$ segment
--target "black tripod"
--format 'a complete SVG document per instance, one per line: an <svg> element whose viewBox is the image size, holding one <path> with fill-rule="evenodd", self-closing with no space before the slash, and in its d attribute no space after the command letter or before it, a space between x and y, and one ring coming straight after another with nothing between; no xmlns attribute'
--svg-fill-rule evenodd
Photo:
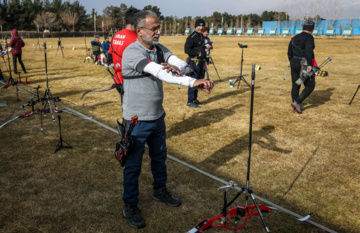
<svg viewBox="0 0 360 233"><path fill-rule="evenodd" d="M5 66L6 67L8 72L9 72L9 68L8 68L5 58L6 53L7 55L7 51L2 49L1 43L0 45L1 51L2 53L0 55L2 58L4 62ZM6 47L6 44L3 46Z"/></svg>
<svg viewBox="0 0 360 233"><path fill-rule="evenodd" d="M232 202L244 192L245 192L245 205L246 209L248 206L248 202L249 196L250 196L257 210L265 228L266 232L270 232L269 228L268 227L262 214L262 212L257 202L254 194L249 184L250 176L250 170L251 156L252 136L252 127L254 98L254 93L255 73L255 64L252 64L252 75L251 96L250 114L249 135L248 156L247 174L246 187L243 187L241 191L236 195L232 201L225 206L230 206Z"/></svg>
<svg viewBox="0 0 360 233"><path fill-rule="evenodd" d="M88 60L88 64L90 64L90 60L92 60L94 64L94 60L91 54L90 49L87 47L86 38L84 35L84 40L85 44L86 54L84 60L84 64L86 60Z"/></svg>
<svg viewBox="0 0 360 233"><path fill-rule="evenodd" d="M8 81L8 85L10 83L14 83L14 79L12 77L11 66L9 52L10 51L6 51L7 56L8 60L9 70L8 68L9 72L9 75L10 77ZM6 49L7 41L6 36L4 39L5 49L8 50Z"/></svg>
<svg viewBox="0 0 360 233"><path fill-rule="evenodd" d="M267 232L270 232L269 228L268 228L264 218L258 205L252 190L249 186L250 174L251 152L252 140L252 123L253 115L254 95L255 73L255 64L252 64L252 76L251 95L250 118L249 135L248 155L248 159L247 178L246 185L247 186L242 189L245 190L245 205L248 206L248 197L250 193L250 195L255 206L259 213L259 216L261 219Z"/></svg>
<svg viewBox="0 0 360 233"><path fill-rule="evenodd" d="M54 154L58 151L63 148L72 148L72 146L70 145L62 139L61 124L61 117L62 116L58 115L59 127L59 132L60 138L58 143L54 152ZM67 145L63 145L64 142Z"/></svg>
<svg viewBox="0 0 360 233"><path fill-rule="evenodd" d="M234 86L238 81L238 88L239 90L240 81L242 80L246 83L249 88L250 86L243 76L242 74L243 64L243 49L248 47L247 45L243 45L239 43L238 44L239 46L242 50L241 60L241 64L240 75L234 83Z"/></svg>
<svg viewBox="0 0 360 233"><path fill-rule="evenodd" d="M356 91L349 104L350 106L357 93L360 88L360 85L358 85L358 87Z"/></svg>
<svg viewBox="0 0 360 233"><path fill-rule="evenodd" d="M211 56L209 56L209 65L212 64L213 64L214 67L218 77L219 81L222 81L220 77L214 62ZM206 72L208 81L209 79L209 74L207 69Z"/></svg>
<svg viewBox="0 0 360 233"><path fill-rule="evenodd" d="M56 102L61 100L57 97L58 98L54 98L49 87L48 79L47 64L47 54L46 45L46 41L44 41L43 47L44 45L45 63L46 81L46 87L47 85L44 95L44 97L42 98L44 106L43 108L46 109L47 104L49 107L50 113L52 116L53 121L55 121L55 117L54 117L51 105L51 101L53 102L56 109L57 109Z"/></svg>
<svg viewBox="0 0 360 233"><path fill-rule="evenodd" d="M60 47L63 57L64 58L63 48L61 44L61 39L59 36L58 41L58 46L57 51L55 56L55 58L57 54Z"/></svg>
<svg viewBox="0 0 360 233"><path fill-rule="evenodd" d="M39 46L39 51L41 51L40 41L39 43L40 36L38 34L38 38L37 45L35 47L35 52Z"/></svg>
<svg viewBox="0 0 360 233"><path fill-rule="evenodd" d="M5 66L6 67L8 72L10 72L6 62L5 58L3 54L0 55L1 56L4 62Z"/></svg>

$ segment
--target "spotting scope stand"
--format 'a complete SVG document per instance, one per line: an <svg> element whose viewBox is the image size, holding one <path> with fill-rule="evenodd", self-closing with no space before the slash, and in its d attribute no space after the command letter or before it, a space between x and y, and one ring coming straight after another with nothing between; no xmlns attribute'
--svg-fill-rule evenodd
<svg viewBox="0 0 360 233"><path fill-rule="evenodd" d="M40 40L40 36L38 34L38 38L37 45L35 47L35 52L39 46L39 50L41 53L41 48L39 40Z"/></svg>
<svg viewBox="0 0 360 233"><path fill-rule="evenodd" d="M9 69L8 67L9 75L8 84L12 83L16 82L15 81L12 76L11 64L10 59L9 53L10 53L7 48L6 46L7 44L7 39L5 35L4 40L5 48L8 61L8 63Z"/></svg>
<svg viewBox="0 0 360 233"><path fill-rule="evenodd" d="M357 93L360 88L360 84L359 84L357 89L349 104L350 106L355 97Z"/></svg>
<svg viewBox="0 0 360 233"><path fill-rule="evenodd" d="M287 68L287 71L286 71L284 79L281 87L278 95L279 97L280 95L285 82L287 76L290 69L290 63Z"/></svg>
<svg viewBox="0 0 360 233"><path fill-rule="evenodd" d="M239 46L242 50L241 60L241 64L240 75L234 83L234 86L237 82L238 83L238 87L237 88L239 89L241 79L242 80L246 83L249 88L250 86L242 74L243 66L243 60L244 62L243 55L243 49L248 47L247 45L243 45L239 43L238 44Z"/></svg>
<svg viewBox="0 0 360 233"><path fill-rule="evenodd" d="M220 82L222 81L220 77L214 62L212 57L210 55L209 59L209 63L210 63L209 65L208 63L209 67L211 63L214 67L217 74L218 78ZM208 77L209 75L208 71L206 71L207 73L207 79L210 79Z"/></svg>
<svg viewBox="0 0 360 233"><path fill-rule="evenodd" d="M63 48L61 44L61 39L59 36L58 41L58 46L57 51L55 55L55 58L57 54L60 47L63 57L64 58Z"/></svg>
<svg viewBox="0 0 360 233"><path fill-rule="evenodd" d="M55 119L51 105L51 102L53 102L56 109L57 109L56 102L56 101L60 101L58 97L56 98L54 98L49 87L48 77L47 64L47 52L46 41L44 41L43 48L44 46L45 62L46 82L46 89L44 95L44 97L42 98L44 105L44 107L42 108L46 109L47 105L48 105L53 121L55 121ZM45 114L44 117L46 116Z"/></svg>
<svg viewBox="0 0 360 233"><path fill-rule="evenodd" d="M59 132L60 138L58 143L54 152L54 154L58 151L63 148L67 148L71 149L72 147L71 145L66 142L62 139L61 124L61 117L62 116L58 115L59 127ZM67 145L62 144L64 143Z"/></svg>

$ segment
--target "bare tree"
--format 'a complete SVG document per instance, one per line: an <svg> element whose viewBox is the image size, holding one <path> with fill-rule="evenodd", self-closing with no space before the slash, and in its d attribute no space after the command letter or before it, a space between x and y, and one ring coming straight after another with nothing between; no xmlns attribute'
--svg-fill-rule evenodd
<svg viewBox="0 0 360 233"><path fill-rule="evenodd" d="M49 30L51 30L50 29L59 25L59 23L57 20L56 14L51 12L40 12L36 17L34 21L35 25L40 25L38 26Z"/></svg>
<svg viewBox="0 0 360 233"><path fill-rule="evenodd" d="M105 31L109 31L109 29L113 27L116 23L116 19L115 18L110 16L105 16L105 15L103 16L104 22L103 20L104 24L104 29Z"/></svg>
<svg viewBox="0 0 360 233"><path fill-rule="evenodd" d="M79 14L77 12L69 10L65 10L67 11L62 12L60 16L63 23L68 26L68 27L70 31L71 25L73 28L73 32L75 31L74 26L78 23L79 19Z"/></svg>
<svg viewBox="0 0 360 233"><path fill-rule="evenodd" d="M295 27L295 21L298 20L297 17L298 6L298 2L296 1L292 1L290 6L290 18L292 22L292 33L294 33Z"/></svg>
<svg viewBox="0 0 360 233"><path fill-rule="evenodd" d="M236 17L236 19L235 28L239 28L239 17Z"/></svg>
<svg viewBox="0 0 360 233"><path fill-rule="evenodd" d="M340 1L341 0L334 0L330 2L328 9L328 15L331 20L332 24L332 27L334 27L335 21L337 18L339 14L342 10L342 5Z"/></svg>
<svg viewBox="0 0 360 233"><path fill-rule="evenodd" d="M251 22L252 24L251 18L249 15L246 23L246 27L247 29L251 27Z"/></svg>
<svg viewBox="0 0 360 233"><path fill-rule="evenodd" d="M286 24L287 26L288 24L287 20L288 22L288 16L287 18L288 14L288 4L287 0L284 0L283 3L283 9L285 10L283 10L285 14L285 18Z"/></svg>
<svg viewBox="0 0 360 233"><path fill-rule="evenodd" d="M314 6L315 10L316 20L315 18L316 22L316 25L319 19L318 20L319 15L319 12L321 8L323 5L323 0L316 0L315 7Z"/></svg>

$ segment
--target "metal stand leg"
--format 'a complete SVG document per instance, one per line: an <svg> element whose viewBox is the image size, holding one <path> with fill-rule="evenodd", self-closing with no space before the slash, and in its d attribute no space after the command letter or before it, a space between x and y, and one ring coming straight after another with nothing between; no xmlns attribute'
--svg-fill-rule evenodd
<svg viewBox="0 0 360 233"><path fill-rule="evenodd" d="M358 87L356 91L349 104L350 106L357 93L360 88L360 85L358 85Z"/></svg>
<svg viewBox="0 0 360 233"><path fill-rule="evenodd" d="M278 96L280 96L281 92L282 89L286 79L288 72L290 69L290 65L289 65L286 72L282 85L279 92Z"/></svg>
<svg viewBox="0 0 360 233"><path fill-rule="evenodd" d="M58 115L59 127L59 132L60 138L58 143L54 152L54 154L58 151L63 148L67 148L71 149L73 147L70 145L62 139L61 126L61 117L62 116ZM63 145L64 142L67 145Z"/></svg>
<svg viewBox="0 0 360 233"><path fill-rule="evenodd" d="M213 65L217 74L219 81L222 81L220 77L214 62L211 56L210 57L210 61Z"/></svg>
<svg viewBox="0 0 360 233"><path fill-rule="evenodd" d="M238 81L238 90L239 88L241 79L242 80L246 83L249 88L250 86L245 79L242 74L243 62L244 61L243 56L243 48L242 48L241 63L240 75L234 83L234 86Z"/></svg>

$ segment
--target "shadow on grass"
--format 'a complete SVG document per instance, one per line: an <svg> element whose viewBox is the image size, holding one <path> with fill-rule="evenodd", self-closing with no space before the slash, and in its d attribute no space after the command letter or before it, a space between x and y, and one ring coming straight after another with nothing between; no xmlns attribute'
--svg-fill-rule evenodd
<svg viewBox="0 0 360 233"><path fill-rule="evenodd" d="M70 76L54 77L49 77L49 82L54 81L69 79L74 78L83 77L88 75L77 75L75 76ZM46 82L46 79L40 79L38 80L33 81L31 80L29 81L33 84ZM32 76L27 76L30 77ZM50 73L49 75L51 75Z"/></svg>
<svg viewBox="0 0 360 233"><path fill-rule="evenodd" d="M206 104L225 98L232 96L234 96L245 93L246 92L251 90L248 88L244 88L246 89L241 89L228 92L220 94L220 95L213 96L204 101L202 101ZM260 87L255 87L255 89L259 88Z"/></svg>
<svg viewBox="0 0 360 233"><path fill-rule="evenodd" d="M112 104L115 102L111 101L105 101L107 102L103 102L92 105L90 106L86 106L92 108L97 108L99 105L101 107L108 104Z"/></svg>
<svg viewBox="0 0 360 233"><path fill-rule="evenodd" d="M41 68L30 68L26 70L29 71L35 71L37 70L46 72L45 71L45 67ZM63 70L65 69L48 69L48 72L57 71L65 71ZM66 68L65 70L71 70L82 68L83 67L69 67L71 68Z"/></svg>
<svg viewBox="0 0 360 233"><path fill-rule="evenodd" d="M198 164L198 167L208 166L211 165L211 167L217 167L223 165L240 154L244 151L248 149L249 137L249 133L243 136L226 145L222 148L213 153L213 154ZM287 154L293 151L280 148L276 145L277 141L271 134L276 128L272 125L267 125L256 131L253 131L252 136L252 140L253 144L257 144L261 147L265 149Z"/></svg>
<svg viewBox="0 0 360 233"><path fill-rule="evenodd" d="M312 159L313 157L316 153L319 148L319 146L318 146L313 153L309 158L307 162L304 165L298 174L295 178L293 182L291 184L288 189L284 194L285 197L291 190L296 181L297 181L305 169Z"/></svg>
<svg viewBox="0 0 360 233"><path fill-rule="evenodd" d="M305 103L304 104L304 110L306 110L317 107L324 104L329 101L330 101L330 97L331 97L335 88L329 88L325 90L315 91L308 97L308 101Z"/></svg>
<svg viewBox="0 0 360 233"><path fill-rule="evenodd" d="M218 122L231 115L235 114L237 108L245 106L242 104L238 104L234 106L233 106L228 109L221 108L213 109L193 114L191 117L176 124L167 131L167 138L169 138L173 136L177 136L185 133L189 131L198 129L204 127L209 126L210 124Z"/></svg>
<svg viewBox="0 0 360 233"><path fill-rule="evenodd" d="M60 98L69 96L74 95L81 93L83 93L86 91L84 90L74 90L72 91L56 92L52 92L52 95L55 96L59 96Z"/></svg>

